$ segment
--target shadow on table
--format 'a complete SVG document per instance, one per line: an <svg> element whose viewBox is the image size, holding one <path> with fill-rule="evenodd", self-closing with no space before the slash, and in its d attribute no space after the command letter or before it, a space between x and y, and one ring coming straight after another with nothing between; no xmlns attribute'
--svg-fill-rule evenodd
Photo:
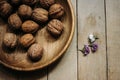
<svg viewBox="0 0 120 80"><path fill-rule="evenodd" d="M64 56L63 54L59 59L50 65L48 67L48 73L52 72L57 66Z"/></svg>
<svg viewBox="0 0 120 80"><path fill-rule="evenodd" d="M33 71L27 71L29 72L23 71L18 71L10 69L0 64L0 77L10 77L15 79L24 80L33 80L42 79L46 79L47 80L48 74L49 73L53 71L54 69L59 63L64 55L62 56L56 61L50 65L42 69Z"/></svg>
<svg viewBox="0 0 120 80"><path fill-rule="evenodd" d="M14 79L25 80L33 80L45 78L45 76L47 76L47 68L44 68L40 70L32 71L27 72L21 71L16 71L5 67L1 65L0 66L0 77L10 77ZM46 77L46 78L47 78L48 77Z"/></svg>

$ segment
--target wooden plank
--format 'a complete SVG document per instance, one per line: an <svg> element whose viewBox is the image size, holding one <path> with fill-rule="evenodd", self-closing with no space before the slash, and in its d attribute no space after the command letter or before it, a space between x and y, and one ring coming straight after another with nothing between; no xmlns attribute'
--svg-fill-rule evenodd
<svg viewBox="0 0 120 80"><path fill-rule="evenodd" d="M49 70L48 79L49 80L77 80L77 47L76 49L77 43L76 41L77 37L76 31L75 29L75 34L72 42L69 48L65 54L66 55L62 55L64 56L58 61L54 64L50 66L48 72ZM76 11L76 0L71 0L74 7L75 13Z"/></svg>
<svg viewBox="0 0 120 80"><path fill-rule="evenodd" d="M78 59L78 66L79 80L107 80L106 73L106 46L105 29L105 21L104 4L104 0L78 0L78 30L78 48L81 49L82 49L85 44L88 44L88 36L91 32L92 33L96 34L99 38L96 43L98 43L99 47L98 51L97 52L93 54L93 53L88 54L90 55L84 56L83 55L79 50Z"/></svg>
<svg viewBox="0 0 120 80"><path fill-rule="evenodd" d="M107 47L108 53L108 80L120 80L120 61L119 63L120 59L120 50L119 52L120 46L120 0L106 0L106 13L107 17L106 15L107 19L107 43L108 49Z"/></svg>

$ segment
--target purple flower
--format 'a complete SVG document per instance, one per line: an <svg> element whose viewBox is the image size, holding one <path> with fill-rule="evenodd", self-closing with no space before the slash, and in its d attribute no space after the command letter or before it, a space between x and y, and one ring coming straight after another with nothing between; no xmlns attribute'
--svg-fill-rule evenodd
<svg viewBox="0 0 120 80"><path fill-rule="evenodd" d="M91 50L93 53L97 51L98 47L98 45L94 43L90 45L91 49Z"/></svg>
<svg viewBox="0 0 120 80"><path fill-rule="evenodd" d="M90 52L89 46L88 45L84 45L84 48L81 50L80 51L85 55L89 54Z"/></svg>
<svg viewBox="0 0 120 80"><path fill-rule="evenodd" d="M89 54L90 53L89 46L88 45L84 45L85 50L85 54Z"/></svg>

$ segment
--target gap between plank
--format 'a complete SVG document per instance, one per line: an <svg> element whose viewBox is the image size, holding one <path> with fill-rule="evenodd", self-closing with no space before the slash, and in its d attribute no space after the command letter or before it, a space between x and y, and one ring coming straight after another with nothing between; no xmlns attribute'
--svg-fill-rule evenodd
<svg viewBox="0 0 120 80"><path fill-rule="evenodd" d="M104 7L105 19L105 34L106 46L106 79L108 80L108 53L107 49L108 51L107 46L107 18L106 14L107 16L106 11L107 13L106 9L107 11L106 6L106 0L104 0Z"/></svg>
<svg viewBox="0 0 120 80"><path fill-rule="evenodd" d="M77 44L76 46L77 50L77 80L79 80L79 72L78 69L79 71L78 66L78 57L79 59L78 53L79 55L78 48L78 0L76 0L76 30L77 40L76 38Z"/></svg>

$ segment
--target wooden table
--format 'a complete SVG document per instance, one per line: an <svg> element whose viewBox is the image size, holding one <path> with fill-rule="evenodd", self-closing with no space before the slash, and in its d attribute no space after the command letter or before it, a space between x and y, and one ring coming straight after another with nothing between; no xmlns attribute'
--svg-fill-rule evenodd
<svg viewBox="0 0 120 80"><path fill-rule="evenodd" d="M67 51L64 56L55 63L42 70L40 70L32 72L20 72L14 71L4 67L5 66L0 65L0 80L120 80L120 50L119 52L120 46L120 0L70 0L72 1L76 17L76 28L73 40L71 45ZM90 53L90 54L86 56L82 56L84 55L78 50L83 48L84 44L88 44L87 38L90 33L94 33L98 35L99 39L97 42L99 44L99 48L97 52L93 54L94 53Z"/></svg>

